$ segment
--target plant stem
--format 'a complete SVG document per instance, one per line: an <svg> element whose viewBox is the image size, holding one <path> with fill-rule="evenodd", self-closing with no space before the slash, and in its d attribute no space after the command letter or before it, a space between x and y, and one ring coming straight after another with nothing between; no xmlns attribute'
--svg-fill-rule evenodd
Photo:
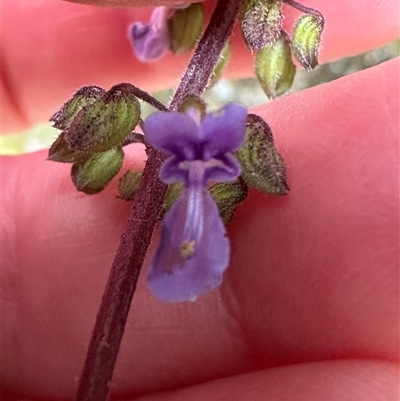
<svg viewBox="0 0 400 401"><path fill-rule="evenodd" d="M324 19L322 15L319 11L309 7L303 5L294 0L283 0L283 2L300 11L307 14L311 14L322 20Z"/></svg>
<svg viewBox="0 0 400 401"><path fill-rule="evenodd" d="M119 246L108 280L97 316L80 381L76 401L106 401L131 301L135 291L138 277L162 204L167 187L158 179L158 172L165 155L150 148L148 158L139 189L129 216L126 230L121 239ZM169 110L176 110L182 100L188 95L200 95L205 89L212 72L226 41L230 35L240 7L241 0L219 0L213 14L209 24L177 89L170 105Z"/></svg>

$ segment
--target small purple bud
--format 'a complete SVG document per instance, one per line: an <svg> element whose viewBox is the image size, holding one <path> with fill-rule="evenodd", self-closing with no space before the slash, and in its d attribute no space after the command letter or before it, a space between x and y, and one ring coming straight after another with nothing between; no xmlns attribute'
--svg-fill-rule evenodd
<svg viewBox="0 0 400 401"><path fill-rule="evenodd" d="M167 24L167 20L171 12L170 8L166 7L156 7L151 16L149 24L145 24L141 22L136 22L129 27L128 36L137 57L141 62L150 62L155 61L163 57L170 47L170 41Z"/></svg>

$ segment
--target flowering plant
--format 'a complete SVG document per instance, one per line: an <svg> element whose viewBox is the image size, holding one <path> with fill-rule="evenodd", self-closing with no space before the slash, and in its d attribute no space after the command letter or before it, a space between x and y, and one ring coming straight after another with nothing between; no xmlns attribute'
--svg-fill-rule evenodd
<svg viewBox="0 0 400 401"><path fill-rule="evenodd" d="M164 218L160 243L153 260L148 277L148 285L154 295L165 302L189 300L194 300L201 294L218 286L222 280L222 274L229 264L229 244L224 226L221 220L217 206L211 197L207 187L210 182L234 181L240 175L240 165L232 153L242 145L244 141L247 110L242 105L230 104L215 113L208 114L202 118L200 111L194 108L189 109L186 114L174 112L157 112L148 117L144 124L145 138L155 148L169 153L170 157L163 164L160 171L160 178L166 183L183 182L184 188L182 194Z"/></svg>
<svg viewBox="0 0 400 401"><path fill-rule="evenodd" d="M199 95L219 78L230 49L226 45L236 20L239 16L243 36L250 51L256 50L256 74L266 94L273 98L286 92L292 84L295 70L291 54L306 68L314 68L318 62L317 57L324 21L321 14L292 0L284 1L306 14L299 18L291 37L282 30L282 0L227 0L220 0L202 37L198 42L204 19L203 7L199 4L176 8L160 7L155 9L148 24L137 22L129 27L129 38L138 59L145 62L159 60L169 49L176 55L198 45L168 108L146 92L129 83L117 84L107 91L96 86L89 86L79 89L50 120L61 133L50 149L49 160L72 163L71 176L77 190L93 195L103 190L122 168L124 156L123 147L133 143L145 144L148 157L143 174L129 171L120 179L120 199L135 200L128 222L127 232L122 236L100 307L79 386L77 400L101 401L106 399L127 316L137 280L156 222L163 217L161 239L148 274L148 287L155 296L166 303L193 300L221 284L223 274L229 263L230 248L224 224L232 218L236 205L244 200L249 186L269 194L284 195L288 192L284 162L275 148L272 133L267 123L260 116L248 115L245 107L232 103L213 113L206 114L205 105ZM139 99L159 110L142 121ZM145 134L134 131L138 125ZM180 194L176 184L183 186Z"/></svg>

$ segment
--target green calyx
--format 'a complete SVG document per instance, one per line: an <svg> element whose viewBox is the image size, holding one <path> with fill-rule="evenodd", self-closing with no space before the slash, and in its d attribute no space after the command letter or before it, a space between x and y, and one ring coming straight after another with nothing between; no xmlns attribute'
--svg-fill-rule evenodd
<svg viewBox="0 0 400 401"><path fill-rule="evenodd" d="M319 64L318 59L318 54L321 42L321 37L324 26L324 20L322 15L316 12L313 14L306 14L297 19L297 20L292 33L292 46L293 52L296 58L306 70L310 70L314 69Z"/></svg>
<svg viewBox="0 0 400 401"><path fill-rule="evenodd" d="M210 188L210 193L212 197L216 203L218 207L221 218L225 225L229 223L232 219L234 215L235 210L238 204L245 200L247 196L248 192L248 188L245 182L240 178L238 180L232 183L218 183L214 185Z"/></svg>
<svg viewBox="0 0 400 401"><path fill-rule="evenodd" d="M290 40L286 33L282 31L281 36L272 44L258 51L255 64L255 70L257 78L261 86L268 97L273 99L287 92L291 87L293 83L296 69L291 56Z"/></svg>
<svg viewBox="0 0 400 401"><path fill-rule="evenodd" d="M118 187L119 191L118 198L128 201L133 200L139 187L142 177L142 173L131 170L129 170L120 178Z"/></svg>
<svg viewBox="0 0 400 401"><path fill-rule="evenodd" d="M104 189L121 169L123 162L124 154L122 148L115 148L104 152L92 154L88 159L79 161L74 163L71 170L71 174L72 180L77 189L87 194L96 194Z"/></svg>
<svg viewBox="0 0 400 401"><path fill-rule="evenodd" d="M205 15L202 3L194 3L185 8L176 10L173 15L168 21L168 28L170 40L170 49L175 54L181 54L194 48L201 34L203 28Z"/></svg>
<svg viewBox="0 0 400 401"><path fill-rule="evenodd" d="M140 116L140 106L133 89L132 85L125 83L113 86L109 91L102 94L99 99L81 108L73 118L69 125L64 129L64 138L71 150L84 151L91 153L105 151L114 147L122 144L138 123Z"/></svg>
<svg viewBox="0 0 400 401"><path fill-rule="evenodd" d="M274 43L279 37L282 27L283 22L282 7L282 0L249 0L245 2L241 12L241 18L240 16L242 34L248 47L251 51L254 49L261 49Z"/></svg>
<svg viewBox="0 0 400 401"><path fill-rule="evenodd" d="M248 186L254 187L268 194L275 195L283 195L287 194L289 190L286 179L286 170L283 159L275 147L271 129L265 121L257 115L249 114L246 126L245 144L236 154L242 167L242 177Z"/></svg>
<svg viewBox="0 0 400 401"><path fill-rule="evenodd" d="M55 128L62 130L66 129L71 123L78 113L85 107L89 106L94 103L102 97L106 92L105 90L100 87L96 86L85 86L81 88L63 105L61 109L56 112L50 119L50 120Z"/></svg>

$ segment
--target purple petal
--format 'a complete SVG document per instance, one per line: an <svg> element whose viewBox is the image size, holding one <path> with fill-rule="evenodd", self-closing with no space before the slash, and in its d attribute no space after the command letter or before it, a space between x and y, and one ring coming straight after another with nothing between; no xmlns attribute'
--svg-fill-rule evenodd
<svg viewBox="0 0 400 401"><path fill-rule="evenodd" d="M167 30L154 28L152 24L149 25L139 22L132 24L129 30L129 38L138 59L143 62L148 62L155 61L162 57L169 49L170 42Z"/></svg>
<svg viewBox="0 0 400 401"><path fill-rule="evenodd" d="M204 153L203 160L207 160L215 156L233 151L241 147L244 141L246 120L247 116L247 109L243 106L233 103L231 103L220 110L214 113L207 114L204 118L201 125L202 134L205 141Z"/></svg>
<svg viewBox="0 0 400 401"><path fill-rule="evenodd" d="M193 119L182 113L174 112L155 112L146 119L143 128L146 140L155 148L174 154L184 160L195 160L198 156L198 149L201 142L200 130Z"/></svg>
<svg viewBox="0 0 400 401"><path fill-rule="evenodd" d="M209 183L210 181L219 182L226 182L233 181L240 175L241 169L240 164L234 155L228 153L217 158L219 159L213 159L212 163L208 163L204 176L204 183Z"/></svg>
<svg viewBox="0 0 400 401"><path fill-rule="evenodd" d="M181 164L181 159L173 155L167 159L162 165L159 174L160 178L164 183L169 184L177 182L188 182L188 173L189 173L188 169L183 169L180 164Z"/></svg>
<svg viewBox="0 0 400 401"><path fill-rule="evenodd" d="M229 244L224 226L220 218L217 206L212 199L206 189L200 186L187 188L181 197L174 205L164 218L160 244L153 259L147 279L148 286L153 295L165 302L179 302L189 300L195 300L198 296L219 286L222 280L222 276L229 263Z"/></svg>

